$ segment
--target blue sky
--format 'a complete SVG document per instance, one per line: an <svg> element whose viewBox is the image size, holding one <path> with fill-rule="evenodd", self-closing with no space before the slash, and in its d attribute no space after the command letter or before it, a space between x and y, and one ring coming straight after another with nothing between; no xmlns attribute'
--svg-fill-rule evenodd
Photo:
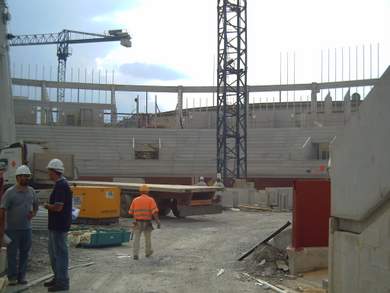
<svg viewBox="0 0 390 293"><path fill-rule="evenodd" d="M94 69L96 80L98 69L102 72L115 70L115 81L123 83L173 85L209 85L213 83L215 54L216 50L216 0L82 0L36 0L32 1L20 0L8 1L12 16L10 31L15 34L24 34L44 32L56 32L65 28L90 32L100 32L110 29L122 28L127 30L133 38L133 47L129 49L122 47L116 43L77 45L73 46L73 54L68 61L68 69L74 68L74 72L88 68L88 79ZM324 63L327 63L327 49L330 48L330 61L329 80L348 79L348 71L342 76L342 67L348 68L346 61L341 65L341 47L346 53L351 46L352 61L358 45L358 78L369 77L369 44L373 44L373 72L382 71L390 64L390 0L326 0L276 0L270 1L248 0L249 84L272 84L279 83L279 56L282 51L282 83L293 82L292 61L294 52L296 57L296 82L320 81L320 53L324 51ZM37 64L56 67L55 45L46 47L32 47L12 48L11 53L12 62L16 71L20 70L19 64ZM130 112L133 107L127 97L119 99L120 108ZM164 106L170 108L174 107L176 97L162 96ZM380 68L376 68L376 46L380 42ZM363 73L361 68L363 45L365 46L366 72ZM354 77L356 64L352 63L350 67ZM323 73L325 82L328 75L326 67ZM335 67L333 62L335 54L338 59ZM287 53L289 57L289 67L287 75Z"/></svg>

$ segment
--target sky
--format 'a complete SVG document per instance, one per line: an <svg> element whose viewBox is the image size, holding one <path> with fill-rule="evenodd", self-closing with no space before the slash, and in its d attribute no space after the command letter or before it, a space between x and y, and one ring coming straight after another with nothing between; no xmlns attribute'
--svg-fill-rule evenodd
<svg viewBox="0 0 390 293"><path fill-rule="evenodd" d="M68 62L68 81L71 69L75 81L79 70L81 82L86 77L90 81L94 70L94 81L98 83L98 72L101 71L101 82L105 81L105 71L109 72L107 80L112 80L112 71L116 83L169 85L212 85L215 74L215 63L217 48L217 0L74 0L61 1L57 0L7 0L12 16L9 30L13 35L52 32L68 29L90 32L100 32L119 28L127 30L132 38L132 48L121 47L118 43L104 43L72 46L73 53ZM390 62L390 0L276 0L270 1L248 0L248 84L269 84L322 81L335 80L375 77L383 72ZM11 65L15 75L26 75L30 63L30 76L49 78L50 66L54 80L57 64L55 46L13 47L11 51ZM132 94L118 96L118 106L122 112L131 112L134 108ZM175 108L175 96L159 94L161 109ZM378 42L379 46L379 68L378 63ZM321 50L323 63L321 71Z"/></svg>

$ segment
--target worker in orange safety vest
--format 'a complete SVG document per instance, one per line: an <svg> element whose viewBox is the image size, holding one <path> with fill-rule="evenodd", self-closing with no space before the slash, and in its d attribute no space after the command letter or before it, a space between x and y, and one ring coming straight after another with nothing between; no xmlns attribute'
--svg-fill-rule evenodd
<svg viewBox="0 0 390 293"><path fill-rule="evenodd" d="M129 214L132 215L135 220L133 224L134 239L133 250L133 257L135 260L139 260L140 240L142 232L145 238L145 256L150 257L153 253L151 239L151 234L153 229L152 220L154 218L157 224L157 228L160 229L161 224L158 215L159 209L158 211L157 205L154 199L148 195L149 189L147 185L144 184L140 186L139 190L141 194L133 200L129 209Z"/></svg>

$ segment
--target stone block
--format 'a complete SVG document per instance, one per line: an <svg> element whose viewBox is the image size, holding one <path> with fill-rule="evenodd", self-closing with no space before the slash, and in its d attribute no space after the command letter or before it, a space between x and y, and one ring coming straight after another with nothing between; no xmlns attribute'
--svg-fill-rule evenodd
<svg viewBox="0 0 390 293"><path fill-rule="evenodd" d="M311 271L320 269L324 269L328 267L328 247L312 247L304 248L301 250L297 250L293 248L289 247L287 250L289 261L289 268L291 274L297 274Z"/></svg>

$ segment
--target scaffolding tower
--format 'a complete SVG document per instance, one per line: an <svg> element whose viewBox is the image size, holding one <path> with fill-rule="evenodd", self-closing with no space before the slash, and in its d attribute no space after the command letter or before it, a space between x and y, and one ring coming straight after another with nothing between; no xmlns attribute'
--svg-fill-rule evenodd
<svg viewBox="0 0 390 293"><path fill-rule="evenodd" d="M248 102L247 79L247 0L218 0L218 53L217 76L217 172L221 174L225 183L230 185L233 180L239 178L246 178L247 174L247 106Z"/></svg>

